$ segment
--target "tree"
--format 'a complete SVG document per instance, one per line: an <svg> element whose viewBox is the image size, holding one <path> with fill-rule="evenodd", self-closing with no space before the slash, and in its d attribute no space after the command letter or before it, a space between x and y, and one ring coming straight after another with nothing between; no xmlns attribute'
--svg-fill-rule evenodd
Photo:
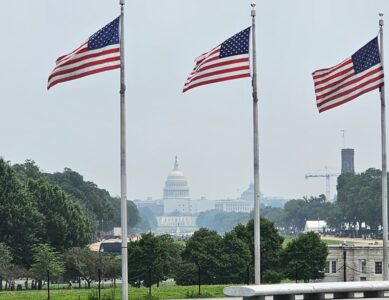
<svg viewBox="0 0 389 300"><path fill-rule="evenodd" d="M3 279L7 280L12 264L13 257L12 256L11 249L4 243L0 243L0 291L4 290L3 289Z"/></svg>
<svg viewBox="0 0 389 300"><path fill-rule="evenodd" d="M218 277L221 268L220 263L221 249L222 241L222 237L218 235L216 231L211 231L205 228L201 228L193 234L193 235L187 242L185 250L182 253L182 257L185 262L189 262L194 264L200 269L201 279L202 283L207 284L211 284L218 283Z"/></svg>
<svg viewBox="0 0 389 300"><path fill-rule="evenodd" d="M219 283L237 283L247 282L247 278L248 272L250 266L251 256L250 252L249 247L245 242L238 238L235 232L233 231L226 233L223 237L221 247L220 266L220 270L218 275Z"/></svg>
<svg viewBox="0 0 389 300"><path fill-rule="evenodd" d="M382 222L380 218L375 217L381 214L382 208L381 171L376 169L371 168L360 174L355 174L347 173L339 176L337 185L338 195L337 199L344 218L342 223L348 223L351 228L361 227L363 222L372 228L378 229Z"/></svg>
<svg viewBox="0 0 389 300"><path fill-rule="evenodd" d="M266 219L267 219L272 222L274 222L275 225L280 228L282 227L286 227L288 225L286 224L285 223L285 212L283 208L279 207L261 207L261 216Z"/></svg>
<svg viewBox="0 0 389 300"><path fill-rule="evenodd" d="M0 158L0 241L6 241L8 246L12 249L15 263L19 265L30 265L32 255L31 246L38 242L37 233L43 231L43 215L39 212L34 204L30 200L21 182L18 180L14 171L4 160Z"/></svg>
<svg viewBox="0 0 389 300"><path fill-rule="evenodd" d="M150 233L142 235L141 240L130 242L128 246L128 263L130 267L129 270L129 283L135 286L139 286L142 284L145 286L149 286L152 284L159 284L159 282L173 276L177 259L180 255L181 250L181 246L174 242L174 240L169 236L159 236L157 237Z"/></svg>
<svg viewBox="0 0 389 300"><path fill-rule="evenodd" d="M120 277L121 275L121 261L120 257L111 255L109 254L104 254L102 257L103 271L103 278L107 279L108 280L113 280L114 285L116 286L116 279Z"/></svg>
<svg viewBox="0 0 389 300"><path fill-rule="evenodd" d="M93 227L87 216L82 210L79 205L70 199L60 188L49 183L44 178L36 180L28 180L26 188L31 202L37 207L39 212L46 217L43 220L43 227L37 235L41 241L49 244L60 251L77 246L85 246L90 240L92 235Z"/></svg>
<svg viewBox="0 0 389 300"><path fill-rule="evenodd" d="M310 279L320 279L324 277L324 272L326 260L328 253L327 245L322 241L320 239L319 235L313 232L299 234L297 238L288 243L282 254L282 267L287 278L294 280L303 280L308 283Z"/></svg>
<svg viewBox="0 0 389 300"><path fill-rule="evenodd" d="M198 282L198 268L194 263L188 262L182 260L178 260L177 267L174 275L174 279L177 285L189 286L190 285L196 285Z"/></svg>
<svg viewBox="0 0 389 300"><path fill-rule="evenodd" d="M33 255L33 263L30 268L29 272L34 279L38 280L38 289L42 289L42 281L47 279L47 275L49 270L50 278L53 279L59 279L64 272L64 265L59 256L58 252L54 251L54 249L47 244L40 244L35 246L33 250L34 254Z"/></svg>
<svg viewBox="0 0 389 300"><path fill-rule="evenodd" d="M73 279L78 278L80 284L80 277L87 282L89 289L92 282L98 279L98 269L102 268L101 261L101 253L96 252L92 251L86 248L73 247L75 248L68 249L64 254L64 262L66 270L65 277L67 279Z"/></svg>
<svg viewBox="0 0 389 300"><path fill-rule="evenodd" d="M261 235L260 233L261 269L261 279L264 283L266 278L270 278L270 276L264 277L265 273L269 271L275 272L280 271L280 266L279 261L282 248L282 244L284 239L279 234L273 223L261 217L260 223L260 227ZM250 251L251 255L251 261L250 259L252 270L254 267L254 220L250 220L246 225L241 225L236 226L233 230L238 238L242 240L248 247ZM253 271L250 275L250 280L253 281L254 277ZM272 276L273 279L276 276Z"/></svg>
<svg viewBox="0 0 389 300"><path fill-rule="evenodd" d="M99 188L94 182L84 181L83 176L69 168L65 168L62 173L46 174L49 180L59 186L69 195L88 211L92 217L98 223L103 222L103 230L109 231L115 226L120 226L121 223L120 218L120 198L116 197L111 197L108 191ZM135 226L139 220L139 216L138 211L134 203L128 200L127 210L128 220L128 226L131 227Z"/></svg>

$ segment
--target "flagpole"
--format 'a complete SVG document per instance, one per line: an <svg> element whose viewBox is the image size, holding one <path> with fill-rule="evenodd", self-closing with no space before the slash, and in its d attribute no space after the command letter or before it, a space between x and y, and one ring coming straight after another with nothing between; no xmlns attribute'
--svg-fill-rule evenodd
<svg viewBox="0 0 389 300"><path fill-rule="evenodd" d="M252 81L253 109L253 131L254 153L254 264L255 284L260 285L260 203L259 180L259 157L258 134L258 105L257 86L256 53L255 26L255 21L256 11L255 9L256 3L253 1L251 5L252 9L251 11L252 21L252 57L252 66L253 72L252 77Z"/></svg>
<svg viewBox="0 0 389 300"><path fill-rule="evenodd" d="M125 69L124 46L124 8L125 0L120 0L121 11L120 18L120 154L121 176L121 230L122 244L121 248L122 270L122 300L128 300L128 280L127 235L127 195L126 172L126 152L125 109L125 92L126 88L125 83Z"/></svg>
<svg viewBox="0 0 389 300"><path fill-rule="evenodd" d="M388 200L387 177L387 168L386 145L386 129L385 96L384 84L380 89L381 107L381 131L382 153L382 196L383 236L383 279L388 281L388 205L387 200ZM384 22L383 18L384 12L379 12L380 19L379 22L380 48L380 55L382 67L383 69L384 67L383 36L383 28Z"/></svg>

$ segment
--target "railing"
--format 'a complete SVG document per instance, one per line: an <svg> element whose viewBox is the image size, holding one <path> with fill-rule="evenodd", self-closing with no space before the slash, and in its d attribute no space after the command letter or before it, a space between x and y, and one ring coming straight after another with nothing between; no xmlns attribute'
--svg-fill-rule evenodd
<svg viewBox="0 0 389 300"><path fill-rule="evenodd" d="M297 295L302 295L304 300L320 300L332 298L333 299L354 299L356 293L362 293L362 298L380 298L384 297L384 292L389 291L389 281L360 281L356 282L337 282L315 283L287 284L259 285L233 286L224 288L224 293L226 296L241 297L245 300L261 300L265 299L265 296L273 296L273 300L295 300Z"/></svg>

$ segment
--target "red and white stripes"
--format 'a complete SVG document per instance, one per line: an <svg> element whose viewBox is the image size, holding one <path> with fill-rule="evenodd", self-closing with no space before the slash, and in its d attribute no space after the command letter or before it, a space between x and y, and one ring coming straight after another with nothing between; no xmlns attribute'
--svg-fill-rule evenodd
<svg viewBox="0 0 389 300"><path fill-rule="evenodd" d="M87 41L75 50L68 54L60 57L56 61L56 66L51 73L48 79L48 84L47 89L49 89L53 86L59 83L72 80L97 73L120 68L120 49L119 44L115 44L89 51Z"/></svg>
<svg viewBox="0 0 389 300"><path fill-rule="evenodd" d="M381 63L378 64L360 73L355 73L353 62L350 57L339 64L331 68L321 69L312 73L315 87L316 103L320 113L343 104L352 100L363 94L378 88L384 84L384 75Z"/></svg>
<svg viewBox="0 0 389 300"><path fill-rule="evenodd" d="M185 82L183 92L184 92L195 87L212 83L235 79L239 78L250 77L250 66L249 53L220 58L220 44L219 46L202 55L195 61L196 65Z"/></svg>

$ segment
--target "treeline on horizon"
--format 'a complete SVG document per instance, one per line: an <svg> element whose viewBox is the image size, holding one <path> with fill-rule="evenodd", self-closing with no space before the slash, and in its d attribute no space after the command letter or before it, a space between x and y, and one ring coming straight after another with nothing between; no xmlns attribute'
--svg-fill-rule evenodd
<svg viewBox="0 0 389 300"><path fill-rule="evenodd" d="M59 172L52 174L42 172L34 162L29 160L22 164L11 164L0 157L0 242L5 243L12 250L15 263L25 266L31 266L34 246L41 244L48 244L56 250L61 252L72 247L84 247L96 238L100 230L109 231L116 226L120 226L120 198L111 196L106 190L98 188L93 182L84 181L83 176L66 167L63 172ZM133 202L128 201L128 227L133 227L141 220L137 209ZM142 224L146 226L143 220Z"/></svg>
<svg viewBox="0 0 389 300"><path fill-rule="evenodd" d="M272 221L282 234L292 235L303 231L307 220L325 220L330 230L347 234L354 234L358 228L359 234L372 235L377 238L380 237L380 231L382 224L382 207L381 170L370 168L364 172L357 174L346 173L339 176L337 180L337 196L334 202L329 202L324 195L304 197L300 199L292 199L286 202L283 208L265 207L261 206L261 216ZM246 223L252 216L252 214L245 213L223 212L215 210L200 213L196 223L200 227L205 227L220 233L227 232L240 223Z"/></svg>
<svg viewBox="0 0 389 300"><path fill-rule="evenodd" d="M350 234L355 234L358 230L359 234L372 235L377 238L380 237L380 231L382 227L382 197L381 170L370 168L364 172L356 174L346 173L339 176L337 180L337 196L334 202L328 202L323 194L317 197L304 197L300 199L289 200L282 209L267 207L261 210L261 215L275 222L276 226L287 233L301 232L304 228L306 220L325 220L330 230Z"/></svg>

